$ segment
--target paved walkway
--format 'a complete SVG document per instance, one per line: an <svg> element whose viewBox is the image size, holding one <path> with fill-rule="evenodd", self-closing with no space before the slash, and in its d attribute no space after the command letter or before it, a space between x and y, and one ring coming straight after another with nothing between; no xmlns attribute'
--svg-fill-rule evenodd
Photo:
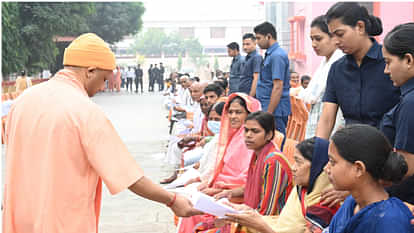
<svg viewBox="0 0 414 233"><path fill-rule="evenodd" d="M169 113L163 108L162 103L164 99L159 93L130 94L125 92L119 93L101 93L92 99L101 106L117 130L136 160L141 166L148 177L155 182L166 176L170 170L165 166L159 156L153 156L166 151L166 145L168 138L168 122L165 116ZM128 190L114 196L110 195L109 191L105 188L103 192L103 197L100 224L100 233L148 233L152 232L161 233L170 233L175 232L175 227L173 223L173 216L171 211L163 205L145 200L137 196Z"/></svg>
<svg viewBox="0 0 414 233"><path fill-rule="evenodd" d="M164 98L158 93L133 94L123 91L120 93L101 93L93 97L93 101L100 105L109 118L136 160L141 166L148 177L155 182L166 176L171 172L171 168L164 165L160 157L160 153L166 152L166 146L168 138L168 123L166 116L168 113L162 105ZM139 197L127 190L113 196L109 192L104 185L102 207L99 228L99 233L170 233L175 232L175 227L173 223L173 214L168 208L160 204L149 201ZM4 177L4 155L3 157L3 181Z"/></svg>

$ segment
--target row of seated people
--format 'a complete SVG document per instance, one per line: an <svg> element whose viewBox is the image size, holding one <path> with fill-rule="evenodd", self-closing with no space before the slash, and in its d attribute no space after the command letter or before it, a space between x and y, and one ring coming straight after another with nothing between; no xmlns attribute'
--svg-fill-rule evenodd
<svg viewBox="0 0 414 233"><path fill-rule="evenodd" d="M272 115L260 111L260 104L256 99L240 93L236 93L229 96L224 103L213 104L206 113L207 125L214 137L201 149L201 159L194 167L199 168L201 172L199 176L186 183L186 187L194 187L198 190L217 199L227 197L231 199L238 198L243 201L245 210L254 210L251 218L263 215L274 216L264 219L264 224L278 232L303 232L307 229L316 232L328 226L339 205L335 202L330 206L322 206L321 201L322 194L333 191L332 186L324 169L328 161L328 141L318 138L307 139L298 144L296 140L286 139L283 154L279 149L284 138L275 129ZM248 232L253 229L236 223L229 224L228 220L224 221L209 215L200 215L189 218L180 218L178 225L178 232ZM181 156L181 167L186 166L198 160L191 158L191 150ZM212 126L213 121L217 121L220 114L220 130Z"/></svg>
<svg viewBox="0 0 414 233"><path fill-rule="evenodd" d="M5 125L8 112L14 100L26 89L38 84L46 81L50 79L41 79L37 78L33 79L29 77L26 77L26 75L25 71L22 71L21 76L20 76L15 80L17 81L11 81L3 82L3 91L9 91L7 92L2 94L2 144L4 144L4 137L5 129L6 125Z"/></svg>
<svg viewBox="0 0 414 233"><path fill-rule="evenodd" d="M174 127L170 127L170 134L172 134L168 147L166 162L171 163L178 169L180 165L182 150L178 143L181 140L187 143L195 144L194 140L211 134L207 127L207 117L203 117L203 113L205 116L207 110L207 106L211 106L217 99L225 95L226 84L222 85L223 90L218 90L220 81L216 81L216 85L210 85L201 87L198 82L193 83L186 75L180 78L180 85L176 96L174 100L169 99L166 104L169 109L169 114L168 118L172 124L177 121L172 119L175 113L184 113L184 120L179 120ZM306 122L308 118L308 110L301 100L291 95L292 110L292 114L289 118L287 130L286 138L295 140L297 142L304 139L306 127ZM171 182L178 176L175 171L172 176L161 181L162 184ZM200 159L200 153L191 153L196 157L190 157L194 159ZM199 143L204 144L205 140ZM177 108L181 112L175 111ZM199 88L205 88L202 90ZM204 94L202 97L200 94ZM191 121L193 118L194 122ZM281 147L285 144L283 143Z"/></svg>
<svg viewBox="0 0 414 233"><path fill-rule="evenodd" d="M7 93L3 93L2 96L2 136L2 144L4 144L4 139L7 115L9 109L14 100L21 94L21 91L15 91L13 92Z"/></svg>
<svg viewBox="0 0 414 233"><path fill-rule="evenodd" d="M221 119L221 125L218 137L217 150L211 150L206 156L214 156L206 159L214 162L214 168L209 172L203 172L201 176L187 183L187 186L198 180L197 189L202 192L218 199L225 197L232 199L242 198L242 202L251 208L257 209L260 214L273 216L281 213L291 192L293 185L292 162L279 150L280 136L275 138L275 131L273 115L260 111L260 104L256 99L237 93L230 96L223 107ZM178 232L229 232L233 228L233 232L243 232L244 228L235 224L231 225L227 224L220 228L216 227L217 223L216 219L208 214L189 218L181 218L178 225ZM297 215L292 221L298 223L302 220L301 215ZM320 193L320 186L328 187L326 175L323 184L317 187ZM206 157L200 161L200 168L205 167ZM211 110L209 116L211 120L217 111ZM286 221L281 221L287 225L298 226L297 224L290 224ZM214 107L224 105L219 103ZM327 147L326 149L326 161L327 159ZM295 146L295 142L290 145Z"/></svg>

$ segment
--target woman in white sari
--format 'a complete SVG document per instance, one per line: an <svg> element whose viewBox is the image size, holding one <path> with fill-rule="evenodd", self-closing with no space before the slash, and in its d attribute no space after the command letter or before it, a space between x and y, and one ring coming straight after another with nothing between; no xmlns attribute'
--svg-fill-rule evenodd
<svg viewBox="0 0 414 233"><path fill-rule="evenodd" d="M338 49L330 33L324 15L315 18L311 24L311 31L310 35L312 42L312 46L316 54L324 57L321 63L314 74L310 82L308 87L299 93L298 97L303 100L307 104L311 104L311 108L306 128L305 138L310 138L315 136L317 124L322 111L322 98L324 94L328 75L330 68L333 63L344 55L342 51ZM337 116L336 124L335 128L344 124L344 121L341 113L339 109Z"/></svg>

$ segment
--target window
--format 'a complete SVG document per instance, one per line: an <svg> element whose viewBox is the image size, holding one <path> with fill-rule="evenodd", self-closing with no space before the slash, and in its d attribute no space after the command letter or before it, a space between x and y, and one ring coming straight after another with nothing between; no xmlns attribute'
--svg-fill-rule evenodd
<svg viewBox="0 0 414 233"><path fill-rule="evenodd" d="M306 56L304 52L304 39L305 37L304 32L305 16L295 16L291 18L290 17L289 21L291 28L290 30L291 36L290 35L291 41L289 55L289 59L302 62L306 62Z"/></svg>
<svg viewBox="0 0 414 233"><path fill-rule="evenodd" d="M180 27L179 30L179 35L184 38L194 38L194 28L192 27Z"/></svg>
<svg viewBox="0 0 414 233"><path fill-rule="evenodd" d="M211 27L210 30L210 38L215 39L224 39L225 37L226 28L224 27Z"/></svg>
<svg viewBox="0 0 414 233"><path fill-rule="evenodd" d="M212 47L208 48L204 48L204 54L227 54L227 48L225 47Z"/></svg>

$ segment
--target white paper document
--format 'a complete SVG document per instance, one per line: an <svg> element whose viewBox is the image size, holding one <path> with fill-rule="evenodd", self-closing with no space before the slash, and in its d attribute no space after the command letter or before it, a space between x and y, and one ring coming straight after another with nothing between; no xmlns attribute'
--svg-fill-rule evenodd
<svg viewBox="0 0 414 233"><path fill-rule="evenodd" d="M225 198L216 201L213 197L207 195L200 192L196 192L198 193L193 194L191 200L193 204L195 209L199 210L212 215L216 216L220 218L226 218L225 214L230 213L240 213L240 212L229 206L223 203L229 201Z"/></svg>

